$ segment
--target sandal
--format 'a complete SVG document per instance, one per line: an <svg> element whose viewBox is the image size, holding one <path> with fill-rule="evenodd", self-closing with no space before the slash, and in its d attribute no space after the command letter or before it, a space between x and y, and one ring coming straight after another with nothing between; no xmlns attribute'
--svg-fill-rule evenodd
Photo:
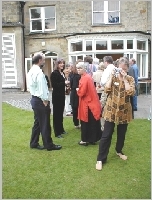
<svg viewBox="0 0 152 200"><path fill-rule="evenodd" d="M127 156L122 153L123 152L119 153L116 152L116 156L117 154L121 159L126 160L127 160Z"/></svg>

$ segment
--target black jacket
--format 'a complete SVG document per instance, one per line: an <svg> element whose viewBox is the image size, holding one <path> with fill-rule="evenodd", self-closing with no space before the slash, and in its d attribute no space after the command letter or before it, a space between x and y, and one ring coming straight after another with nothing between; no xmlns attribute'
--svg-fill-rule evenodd
<svg viewBox="0 0 152 200"><path fill-rule="evenodd" d="M58 71L60 70L54 70L51 74L50 78L52 87L53 88L52 95L52 102L57 98L59 98L64 97L65 100L65 78L61 75L62 74Z"/></svg>
<svg viewBox="0 0 152 200"><path fill-rule="evenodd" d="M78 95L77 94L76 87L77 89L79 85L79 81L81 77L79 74L70 74L70 86L71 90L70 97L70 102L71 106L77 108L78 107L79 99Z"/></svg>

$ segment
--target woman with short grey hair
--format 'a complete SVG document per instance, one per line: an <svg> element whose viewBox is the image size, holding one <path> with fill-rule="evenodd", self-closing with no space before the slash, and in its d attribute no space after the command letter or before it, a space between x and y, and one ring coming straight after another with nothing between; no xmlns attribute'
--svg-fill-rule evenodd
<svg viewBox="0 0 152 200"><path fill-rule="evenodd" d="M85 62L79 62L76 66L79 75L80 73L81 77L79 81L79 86L76 90L79 97L78 116L79 121L80 119L81 125L81 141L77 144L81 145L86 146L90 143L91 144L95 144L95 142L99 141L101 137L101 133L102 134L100 121L101 107L97 93L95 88L94 85L92 77L86 72L87 68L87 66Z"/></svg>

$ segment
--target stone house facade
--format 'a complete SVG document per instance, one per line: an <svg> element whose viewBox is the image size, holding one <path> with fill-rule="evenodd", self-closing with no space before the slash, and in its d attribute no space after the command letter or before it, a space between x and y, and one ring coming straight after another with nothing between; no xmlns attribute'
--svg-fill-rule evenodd
<svg viewBox="0 0 152 200"><path fill-rule="evenodd" d="M14 73L16 73L16 84L11 87L18 87L22 89L26 89L26 75L31 66L31 57L33 53L40 51L45 52L46 62L44 72L49 76L53 69L56 58L61 57L67 62L75 62L79 57L83 59L86 55L90 55L94 58L96 57L101 60L106 55L112 55L115 60L121 56L134 57L137 61L140 73L139 78L144 79L150 78L151 64L151 1L78 1L26 1L24 5L19 2L2 2L3 35L14 34L15 40L14 47L16 57L14 57ZM6 68L5 58L3 58L4 62L4 68ZM3 87L7 87L7 84L2 84Z"/></svg>

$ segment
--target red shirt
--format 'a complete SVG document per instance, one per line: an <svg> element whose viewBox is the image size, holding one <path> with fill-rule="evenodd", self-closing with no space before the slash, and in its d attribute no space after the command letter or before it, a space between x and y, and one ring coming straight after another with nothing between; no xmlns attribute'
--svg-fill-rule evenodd
<svg viewBox="0 0 152 200"><path fill-rule="evenodd" d="M88 122L88 106L91 111L95 119L98 120L100 119L101 111L101 106L98 95L97 94L96 89L94 85L92 77L88 74L86 73L82 75L80 80L79 83L79 91L78 89L77 93L79 97L78 117L78 119L79 119L85 122Z"/></svg>

